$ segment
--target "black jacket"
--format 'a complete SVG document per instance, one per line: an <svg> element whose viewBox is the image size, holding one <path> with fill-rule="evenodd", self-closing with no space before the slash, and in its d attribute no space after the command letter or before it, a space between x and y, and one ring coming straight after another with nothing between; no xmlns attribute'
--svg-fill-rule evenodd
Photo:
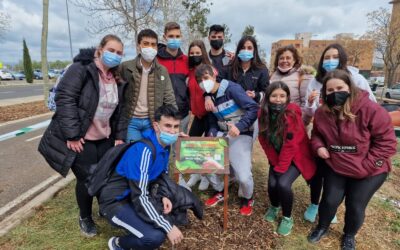
<svg viewBox="0 0 400 250"><path fill-rule="evenodd" d="M76 153L66 147L66 140L76 140L84 137L91 123L96 111L99 100L99 75L98 70L94 62L94 57L95 49L81 49L79 54L74 58L74 62L65 73L58 86L55 99L57 108L50 124L46 130L40 142L38 150L44 157L50 166L64 177L67 175L70 168L75 161ZM120 132L124 130L116 125L119 118L121 109L119 104L114 112L110 122L112 131L111 137L115 139L124 139L125 135ZM124 84L118 84L118 91L119 103L122 103L123 99Z"/></svg>

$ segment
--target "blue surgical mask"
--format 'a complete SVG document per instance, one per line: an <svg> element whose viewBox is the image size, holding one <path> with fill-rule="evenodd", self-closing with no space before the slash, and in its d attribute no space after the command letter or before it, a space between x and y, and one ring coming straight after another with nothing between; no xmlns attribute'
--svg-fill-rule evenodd
<svg viewBox="0 0 400 250"><path fill-rule="evenodd" d="M253 51L247 50L240 50L238 54L238 56L241 60L242 61L246 62L252 59L253 57Z"/></svg>
<svg viewBox="0 0 400 250"><path fill-rule="evenodd" d="M167 47L174 50L179 49L181 45L181 39L177 39L169 38L167 41Z"/></svg>
<svg viewBox="0 0 400 250"><path fill-rule="evenodd" d="M174 134L173 134L166 132L162 131L160 127L158 126L160 133L159 137L161 142L166 145L171 145L176 142L178 137L178 133Z"/></svg>
<svg viewBox="0 0 400 250"><path fill-rule="evenodd" d="M121 63L122 58L123 57L119 55L106 50L107 51L104 51L101 58L103 63L103 64L109 68L113 68L117 66Z"/></svg>
<svg viewBox="0 0 400 250"><path fill-rule="evenodd" d="M323 65L322 66L327 72L335 70L338 67L339 63L339 59L328 59L323 61Z"/></svg>

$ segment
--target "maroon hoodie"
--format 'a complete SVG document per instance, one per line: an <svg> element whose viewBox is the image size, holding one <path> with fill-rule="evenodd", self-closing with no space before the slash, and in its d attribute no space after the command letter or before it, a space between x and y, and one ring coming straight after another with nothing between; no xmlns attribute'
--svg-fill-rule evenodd
<svg viewBox="0 0 400 250"><path fill-rule="evenodd" d="M391 119L387 111L378 104L370 100L367 92L361 90L351 109L352 113L356 115L355 121L343 120L338 120L334 114L320 108L315 112L312 136L312 147L315 154L320 147L324 147L329 150L330 158L325 161L332 169L335 173L349 177L359 179L380 174L391 170L391 164L390 157L396 153L397 142L392 124Z"/></svg>

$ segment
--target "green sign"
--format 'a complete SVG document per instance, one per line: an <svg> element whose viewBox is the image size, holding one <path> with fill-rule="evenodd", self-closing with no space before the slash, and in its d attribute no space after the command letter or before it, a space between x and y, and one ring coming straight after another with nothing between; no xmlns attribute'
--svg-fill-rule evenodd
<svg viewBox="0 0 400 250"><path fill-rule="evenodd" d="M203 137L189 137L187 138L180 138L177 143L176 148L176 157L175 166L179 173L208 173L225 174L229 173L229 167L228 144L227 140L225 138Z"/></svg>

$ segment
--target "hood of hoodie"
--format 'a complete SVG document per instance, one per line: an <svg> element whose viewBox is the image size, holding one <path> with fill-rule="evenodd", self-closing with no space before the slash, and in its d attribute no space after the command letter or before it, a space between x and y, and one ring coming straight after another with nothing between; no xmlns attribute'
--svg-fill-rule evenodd
<svg viewBox="0 0 400 250"><path fill-rule="evenodd" d="M87 65L94 61L94 59L96 48L92 47L93 48L82 48L80 49L78 54L73 58L73 62L79 62L84 65Z"/></svg>
<svg viewBox="0 0 400 250"><path fill-rule="evenodd" d="M359 93L351 109L352 113L355 114L363 107L369 105L368 103L371 102L369 98L369 93L366 91L359 89Z"/></svg>
<svg viewBox="0 0 400 250"><path fill-rule="evenodd" d="M164 59L176 59L182 57L184 55L180 47L178 50L178 52L176 56L172 56L171 54L166 51L167 47L165 44L159 43L158 46L158 51L157 56Z"/></svg>

